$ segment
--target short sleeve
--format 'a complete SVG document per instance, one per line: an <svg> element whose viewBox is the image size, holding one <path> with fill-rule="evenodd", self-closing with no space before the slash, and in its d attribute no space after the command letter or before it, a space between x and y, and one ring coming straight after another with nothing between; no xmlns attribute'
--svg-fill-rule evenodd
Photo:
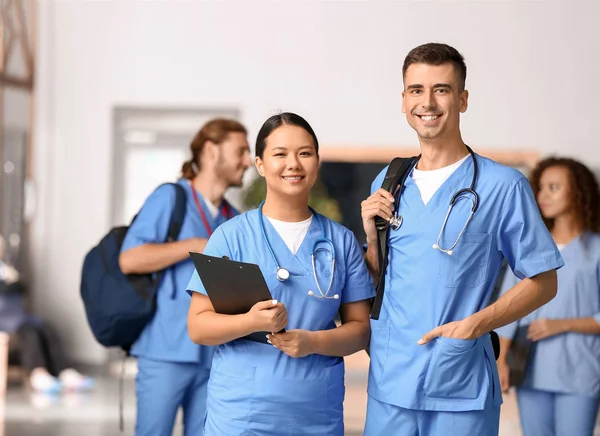
<svg viewBox="0 0 600 436"><path fill-rule="evenodd" d="M342 299L341 304L344 304L369 299L375 297L375 290L372 278L368 270L363 256L363 252L356 238L349 231L346 242L350 248L346 253L346 275L345 286L342 293Z"/></svg>
<svg viewBox="0 0 600 436"><path fill-rule="evenodd" d="M149 196L127 232L121 248L121 252L146 244L153 243L164 243L166 239L172 212L175 205L175 189L169 185L162 185Z"/></svg>
<svg viewBox="0 0 600 436"><path fill-rule="evenodd" d="M527 180L523 176L516 183L504 204L497 235L497 244L515 275L520 279L529 278L544 272L562 267L564 262L541 216L531 188Z"/></svg>
<svg viewBox="0 0 600 436"><path fill-rule="evenodd" d="M499 293L499 297L503 296L506 292L516 285L520 281L512 272L507 270L504 276L501 284ZM498 335L504 338L508 339L512 339L517 328L519 320L510 323L495 330L498 334Z"/></svg>
<svg viewBox="0 0 600 436"><path fill-rule="evenodd" d="M216 257L221 257L226 256L230 259L232 257L230 251L222 225L215 230L215 231L210 238L203 252L206 255ZM186 292L191 296L192 292L196 292L207 295L205 288L199 276L198 272L195 269L186 289Z"/></svg>

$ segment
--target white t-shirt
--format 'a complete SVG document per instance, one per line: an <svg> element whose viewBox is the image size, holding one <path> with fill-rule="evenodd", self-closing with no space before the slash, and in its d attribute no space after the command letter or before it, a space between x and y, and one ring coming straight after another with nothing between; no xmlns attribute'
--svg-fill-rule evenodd
<svg viewBox="0 0 600 436"><path fill-rule="evenodd" d="M468 155L456 162L448 166L435 170L425 171L414 168L411 174L411 177L419 189L423 203L426 205L440 187L460 166L464 162L472 155L468 154Z"/></svg>
<svg viewBox="0 0 600 436"><path fill-rule="evenodd" d="M216 218L220 211L218 207L208 200L197 190L196 191L196 192L206 205L209 212L213 219ZM190 185L191 189L195 189L193 186L191 181L188 181L189 185Z"/></svg>
<svg viewBox="0 0 600 436"><path fill-rule="evenodd" d="M293 254L296 254L304 239L312 222L312 215L308 219L300 222L285 222L266 217L273 226Z"/></svg>
<svg viewBox="0 0 600 436"><path fill-rule="evenodd" d="M213 203L205 198L203 198L204 202L206 205L209 212L213 219L216 218L219 213L219 208Z"/></svg>

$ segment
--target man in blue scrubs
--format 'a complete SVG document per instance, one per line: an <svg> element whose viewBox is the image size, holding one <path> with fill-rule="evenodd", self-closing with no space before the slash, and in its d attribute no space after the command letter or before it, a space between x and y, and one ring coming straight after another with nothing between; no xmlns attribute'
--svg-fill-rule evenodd
<svg viewBox="0 0 600 436"><path fill-rule="evenodd" d="M119 265L125 274L146 273L166 269L158 289L156 313L131 348L131 354L137 358L138 372L136 379L137 413L135 436L171 436L174 424L179 407L183 410L183 436L202 435L206 410L206 392L214 348L194 344L187 333L187 317L189 298L185 291L194 267L189 255L190 251L202 252L213 232L224 222L238 213L224 198L225 191L231 186L241 186L244 173L251 163L246 128L235 120L214 119L207 122L196 135L190 145L191 157L182 164L181 178L176 182L184 188L186 195L186 208L184 220L177 241L165 242L176 195L173 186L162 185L149 196L128 231L122 246Z"/></svg>
<svg viewBox="0 0 600 436"><path fill-rule="evenodd" d="M378 278L377 233L374 223L375 216L390 220L396 213L403 218L401 226L388 234L389 255L385 278L385 291L380 317L371 320L369 394L365 435L436 436L497 435L502 398L492 344L488 332L513 321L543 305L556 295L556 270L563 265L563 260L541 218L528 181L521 173L472 152L463 141L460 130L460 114L467 110L469 92L465 90L466 68L463 57L457 50L444 44L425 44L414 49L407 55L403 68L404 87L402 107L410 126L417 132L422 155L406 180L403 190L394 196L380 188L387 168L373 182L370 197L362 203L362 216L367 239L366 259L373 275ZM491 305L487 305L504 258L522 281ZM453 196L464 188L454 203L449 210Z"/></svg>

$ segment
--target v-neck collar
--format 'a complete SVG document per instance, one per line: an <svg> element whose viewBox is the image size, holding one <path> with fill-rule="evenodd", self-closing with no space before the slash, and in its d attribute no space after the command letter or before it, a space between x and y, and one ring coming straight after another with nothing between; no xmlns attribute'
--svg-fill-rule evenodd
<svg viewBox="0 0 600 436"><path fill-rule="evenodd" d="M425 219L436 213L441 209L447 209L454 194L464 188L469 188L471 184L473 169L473 156L464 161L444 182L436 191L426 205L423 202L420 191L410 174L405 181L405 189L403 193L401 201L405 201L405 203L414 214L417 219Z"/></svg>
<svg viewBox="0 0 600 436"><path fill-rule="evenodd" d="M221 204L218 208L218 214L214 217L208 205L208 200L203 196L201 192L196 189L191 182L188 182L188 186L191 191L190 192L193 198L195 192L199 201L201 207L204 213L204 215L209 224L210 232L214 232L217 227L229 218L229 216L225 217L224 211L227 204L226 200L223 198ZM194 209L196 209L196 213L199 214L199 212L196 205L194 203ZM208 233L209 229L206 229Z"/></svg>
<svg viewBox="0 0 600 436"><path fill-rule="evenodd" d="M291 275L305 275L312 274L312 265L311 261L312 247L312 242L320 237L320 226L317 220L322 219L314 214L309 228L296 254L292 252L267 217L262 216L267 241L262 240L266 250L268 251L267 243L270 245L279 267L287 269ZM257 208L256 213L257 221L261 219L260 212Z"/></svg>
<svg viewBox="0 0 600 436"><path fill-rule="evenodd" d="M559 249L561 255L568 255L571 250L575 247L579 248L580 247L586 248L587 231L584 231L565 244L560 244L564 247L561 249Z"/></svg>

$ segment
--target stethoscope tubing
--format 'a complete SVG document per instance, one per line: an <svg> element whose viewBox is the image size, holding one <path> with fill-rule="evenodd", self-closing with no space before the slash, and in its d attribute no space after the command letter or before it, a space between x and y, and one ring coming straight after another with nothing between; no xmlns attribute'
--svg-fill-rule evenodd
<svg viewBox="0 0 600 436"><path fill-rule="evenodd" d="M314 242L311 252L311 259L313 274L319 294L309 291L308 295L318 298L333 299L338 299L340 295L328 296L334 279L336 258L335 247L333 243L330 239L326 238L324 226L314 209L309 207L314 217L318 222L321 228L322 237ZM316 272L316 253L320 250L327 250L324 248L316 248L320 244L328 244L331 254L331 275L326 292L323 292L318 280ZM264 201L259 206L258 210L259 216L259 225L261 229L262 235L269 252L276 266L276 278L280 281L286 281L289 277L289 273L286 269L281 267L278 262L265 231L262 209Z"/></svg>

